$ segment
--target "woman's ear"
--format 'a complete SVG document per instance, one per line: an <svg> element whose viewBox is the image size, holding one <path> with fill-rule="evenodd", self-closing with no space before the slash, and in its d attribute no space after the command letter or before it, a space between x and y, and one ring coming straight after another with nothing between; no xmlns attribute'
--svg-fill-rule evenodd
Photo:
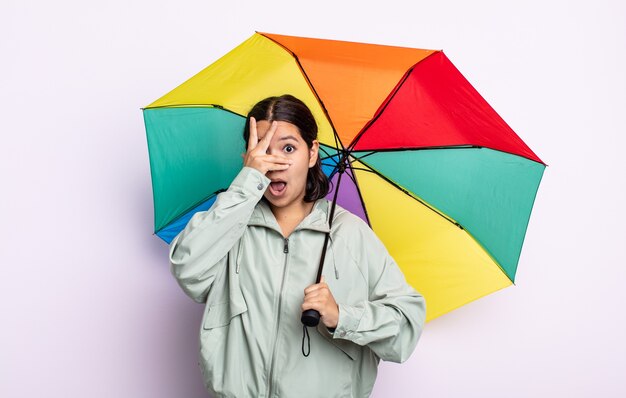
<svg viewBox="0 0 626 398"><path fill-rule="evenodd" d="M310 159L309 160L309 168L313 167L316 163L317 161L319 148L319 144L318 140L314 140L310 149L309 150Z"/></svg>

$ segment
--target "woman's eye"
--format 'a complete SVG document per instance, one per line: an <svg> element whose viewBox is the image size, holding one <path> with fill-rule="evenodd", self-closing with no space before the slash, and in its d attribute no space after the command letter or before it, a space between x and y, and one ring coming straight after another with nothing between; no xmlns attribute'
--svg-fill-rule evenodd
<svg viewBox="0 0 626 398"><path fill-rule="evenodd" d="M295 149L293 146L289 145L285 146L284 150L288 153L292 153Z"/></svg>

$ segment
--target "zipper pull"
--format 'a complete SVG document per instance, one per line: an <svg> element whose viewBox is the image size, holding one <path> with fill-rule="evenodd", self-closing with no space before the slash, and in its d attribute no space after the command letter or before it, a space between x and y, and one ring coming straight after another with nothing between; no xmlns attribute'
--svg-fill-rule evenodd
<svg viewBox="0 0 626 398"><path fill-rule="evenodd" d="M289 251L288 246L288 238L285 238L284 243L284 248L283 252L286 253L290 252Z"/></svg>

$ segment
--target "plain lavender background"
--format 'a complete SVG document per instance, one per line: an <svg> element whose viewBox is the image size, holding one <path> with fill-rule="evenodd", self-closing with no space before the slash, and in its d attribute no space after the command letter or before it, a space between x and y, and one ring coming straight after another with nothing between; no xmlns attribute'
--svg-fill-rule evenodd
<svg viewBox="0 0 626 398"><path fill-rule="evenodd" d="M0 6L1 218L2 272L0 294L0 397L206 397L196 362L198 328L203 307L186 298L168 271L167 246L152 234L152 195L145 132L140 108L155 100L258 31L444 50L452 61L534 151L549 164L540 187L521 256L515 287L505 289L428 323L414 355L404 364L381 363L373 397L626 397L626 317L623 309L626 237L624 148L626 95L626 3L619 1L433 1L425 2L375 1L256 2L228 1L34 1L3 0Z"/></svg>

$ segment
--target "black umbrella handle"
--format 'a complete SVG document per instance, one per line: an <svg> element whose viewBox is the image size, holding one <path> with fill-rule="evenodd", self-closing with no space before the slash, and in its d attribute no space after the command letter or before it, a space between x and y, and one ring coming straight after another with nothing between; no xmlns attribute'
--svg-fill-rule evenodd
<svg viewBox="0 0 626 398"><path fill-rule="evenodd" d="M332 222L334 215L336 201L342 174L345 170L345 162L348 156L344 153L339 163L339 175L335 189L335 192L329 218L329 230L332 226ZM314 309L309 309L302 312L301 321L304 325L314 327L318 325L321 317L320 313ZM317 274L316 283L320 283L323 265L327 247L330 236L330 231L326 235Z"/></svg>
<svg viewBox="0 0 626 398"><path fill-rule="evenodd" d="M313 309L308 309L302 313L301 320L301 321L304 325L314 327L318 325L320 320L321 315L320 314L317 310Z"/></svg>
<svg viewBox="0 0 626 398"><path fill-rule="evenodd" d="M304 325L314 327L318 325L320 320L321 314L317 310L313 309L309 309L302 312L301 321ZM326 233L326 235L322 252L316 280L316 284L320 283L323 264L324 262L327 245L329 239L330 233ZM334 211L334 205L333 208Z"/></svg>

